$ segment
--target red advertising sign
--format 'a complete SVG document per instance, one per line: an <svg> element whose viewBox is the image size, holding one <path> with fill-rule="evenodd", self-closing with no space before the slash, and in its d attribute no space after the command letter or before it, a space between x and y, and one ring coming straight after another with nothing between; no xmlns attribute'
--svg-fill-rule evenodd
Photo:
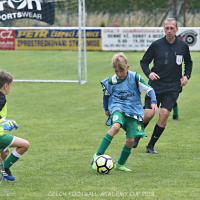
<svg viewBox="0 0 200 200"><path fill-rule="evenodd" d="M6 29L0 29L0 49L15 50L15 30L10 29L4 30Z"/></svg>

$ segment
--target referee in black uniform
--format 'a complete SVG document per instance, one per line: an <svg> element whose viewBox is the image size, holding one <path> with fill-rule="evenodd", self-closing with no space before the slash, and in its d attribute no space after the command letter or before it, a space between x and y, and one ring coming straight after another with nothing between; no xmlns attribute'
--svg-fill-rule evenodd
<svg viewBox="0 0 200 200"><path fill-rule="evenodd" d="M168 18L165 22L164 27L165 35L166 36L153 42L145 53L140 63L141 66L144 73L149 79L149 85L152 86L155 91L158 104L158 106L161 105L158 122L155 126L152 136L146 148L148 153L156 154L157 152L154 148L154 146L164 130L166 126L167 120L171 110L175 105L179 95L182 91L182 87L186 85L191 75L192 67L192 62L189 49L187 43L176 37L176 33L178 29L176 20L172 18ZM147 126L150 120L154 117L154 113L150 106L150 99L147 95L145 98L145 114L143 122L145 127ZM133 149L137 147L139 140L138 138L133 145ZM149 65L152 61L154 60L152 69L149 69ZM183 61L185 65L184 73L182 73L182 65Z"/></svg>

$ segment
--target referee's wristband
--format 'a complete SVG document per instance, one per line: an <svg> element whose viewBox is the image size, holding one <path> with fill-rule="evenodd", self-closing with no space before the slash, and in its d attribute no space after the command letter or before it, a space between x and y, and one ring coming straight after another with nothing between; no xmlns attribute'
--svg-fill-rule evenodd
<svg viewBox="0 0 200 200"><path fill-rule="evenodd" d="M185 75L188 79L189 80L190 79L190 75Z"/></svg>

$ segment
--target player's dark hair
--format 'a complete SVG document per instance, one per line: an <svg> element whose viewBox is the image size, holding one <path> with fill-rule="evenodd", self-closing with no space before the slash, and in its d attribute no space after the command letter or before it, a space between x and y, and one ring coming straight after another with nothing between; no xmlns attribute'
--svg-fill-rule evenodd
<svg viewBox="0 0 200 200"><path fill-rule="evenodd" d="M13 80L13 78L10 73L7 72L3 70L0 70L0 88L2 88L4 84L7 84L5 83L10 84Z"/></svg>

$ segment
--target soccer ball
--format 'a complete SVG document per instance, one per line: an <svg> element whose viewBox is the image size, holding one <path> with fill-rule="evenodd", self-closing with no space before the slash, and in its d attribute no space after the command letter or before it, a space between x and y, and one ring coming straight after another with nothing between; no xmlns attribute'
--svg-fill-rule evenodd
<svg viewBox="0 0 200 200"><path fill-rule="evenodd" d="M107 174L114 168L114 164L112 158L110 156L106 155L101 155L97 157L95 161L95 167L98 173L103 174Z"/></svg>

